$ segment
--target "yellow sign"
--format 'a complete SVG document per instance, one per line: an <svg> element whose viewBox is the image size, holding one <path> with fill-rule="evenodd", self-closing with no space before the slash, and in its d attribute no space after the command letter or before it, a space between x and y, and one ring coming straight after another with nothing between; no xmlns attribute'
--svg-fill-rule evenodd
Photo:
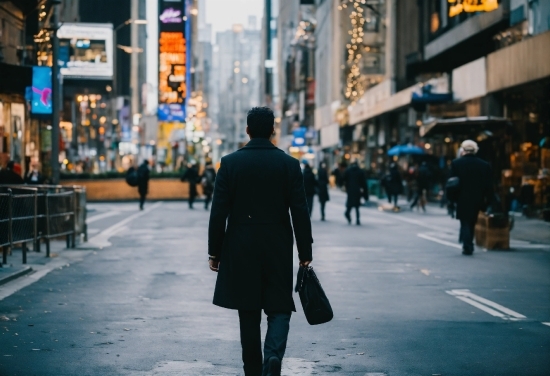
<svg viewBox="0 0 550 376"><path fill-rule="evenodd" d="M159 40L159 103L182 103L187 94L186 93L187 88L185 80L186 72L186 42L183 32L161 32Z"/></svg>
<svg viewBox="0 0 550 376"><path fill-rule="evenodd" d="M498 0L447 0L451 4L449 8L449 17L454 17L464 12L468 13L481 12L490 12L498 9Z"/></svg>

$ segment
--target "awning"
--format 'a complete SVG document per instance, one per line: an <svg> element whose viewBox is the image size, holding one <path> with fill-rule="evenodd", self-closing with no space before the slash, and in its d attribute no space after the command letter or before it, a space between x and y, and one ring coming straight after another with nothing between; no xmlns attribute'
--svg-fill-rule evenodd
<svg viewBox="0 0 550 376"><path fill-rule="evenodd" d="M501 129L511 124L507 118L491 116L479 116L477 117L465 117L446 119L437 119L420 127L419 133L421 137L444 135L451 133L454 135L466 135L484 130L493 131Z"/></svg>

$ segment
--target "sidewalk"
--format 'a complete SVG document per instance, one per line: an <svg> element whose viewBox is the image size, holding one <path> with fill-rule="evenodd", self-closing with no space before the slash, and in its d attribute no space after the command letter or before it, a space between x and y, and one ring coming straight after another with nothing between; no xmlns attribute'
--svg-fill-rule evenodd
<svg viewBox="0 0 550 376"><path fill-rule="evenodd" d="M511 232L511 239L543 244L550 244L550 222L546 222L541 220L528 218L521 216L514 216L514 226ZM426 209L426 213L419 212L417 209L411 211L409 208L410 204L402 197L400 197L398 203L401 209L399 213L391 213L397 215L403 214L410 215L414 213L418 213L418 219L423 217L431 221L450 218L447 213L446 208L440 208L439 204L435 203L428 203ZM363 206L368 207L376 207L381 208L388 205L387 199L380 199L375 196L370 196L370 201ZM331 197L337 197L345 201L346 193L337 189L330 189Z"/></svg>
<svg viewBox="0 0 550 376"><path fill-rule="evenodd" d="M65 240L60 240L56 241L51 241L51 251L49 259L46 255L44 243L41 248L41 252L35 252L32 247L27 250L27 264L22 264L22 251L20 246L15 247L12 251L12 255L8 255L7 264L3 264L0 268L0 287L5 284L21 277L32 275L34 273L47 269L55 268L57 264L66 264L68 260L72 260L78 255L83 255L86 248L86 243L80 244L76 249L67 249Z"/></svg>

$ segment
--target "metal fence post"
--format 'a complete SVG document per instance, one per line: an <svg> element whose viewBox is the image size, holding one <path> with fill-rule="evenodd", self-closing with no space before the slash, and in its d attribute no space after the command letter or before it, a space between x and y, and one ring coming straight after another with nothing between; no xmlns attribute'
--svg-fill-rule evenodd
<svg viewBox="0 0 550 376"><path fill-rule="evenodd" d="M50 258L50 227L49 206L49 202L48 197L49 193L45 191L45 205L46 219L45 217L46 223L46 257Z"/></svg>
<svg viewBox="0 0 550 376"><path fill-rule="evenodd" d="M8 237L10 250L14 249L13 248L13 193L12 189L8 189L9 198L8 203L8 216L9 220L8 225ZM6 247L4 247L3 258L3 262L7 264L7 254L8 252Z"/></svg>
<svg viewBox="0 0 550 376"><path fill-rule="evenodd" d="M37 245L39 244L38 235L38 226L37 222L38 210L38 190L35 190L34 195L34 213L33 228L34 232L33 241L33 250L37 252Z"/></svg>
<svg viewBox="0 0 550 376"><path fill-rule="evenodd" d="M72 239L71 248L76 248L77 224L77 210L78 206L77 199L77 192L76 187L73 186L73 232Z"/></svg>

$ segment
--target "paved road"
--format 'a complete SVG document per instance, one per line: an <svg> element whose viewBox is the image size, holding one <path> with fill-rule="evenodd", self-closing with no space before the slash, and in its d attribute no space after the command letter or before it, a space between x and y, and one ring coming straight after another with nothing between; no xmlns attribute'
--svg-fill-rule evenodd
<svg viewBox="0 0 550 376"><path fill-rule="evenodd" d="M362 208L362 226L348 226L343 217L343 197L335 192L328 208L328 222L319 222L318 205L314 210L314 264L335 310L335 320L320 327L308 326L300 309L292 318L289 345L283 367L285 375L546 375L550 374L550 246L519 241L514 242L515 251L485 252L478 250L473 257L462 256L456 247L457 223L436 212L425 214L406 212L397 214L380 212L375 208ZM90 239L97 249L74 250L47 273L3 285L0 290L0 375L242 375L236 312L222 309L210 304L216 275L207 269L206 244L208 213L202 210L189 211L184 202L148 204L146 212L137 212L137 204L92 204L89 217Z"/></svg>

